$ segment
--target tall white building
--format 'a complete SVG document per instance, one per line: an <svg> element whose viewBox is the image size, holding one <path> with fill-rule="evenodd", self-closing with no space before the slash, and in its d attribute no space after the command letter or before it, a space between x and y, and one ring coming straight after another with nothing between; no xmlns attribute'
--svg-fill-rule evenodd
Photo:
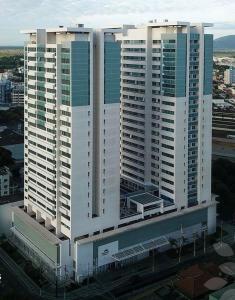
<svg viewBox="0 0 235 300"><path fill-rule="evenodd" d="M25 31L29 38L25 48L25 196L24 201L25 211L57 236L72 240L76 237L90 235L118 225L119 219L120 180L119 135L120 111L119 107L120 91L120 44L116 42L114 34L117 30L106 30L94 31L80 25L76 28L70 28L42 29Z"/></svg>
<svg viewBox="0 0 235 300"><path fill-rule="evenodd" d="M224 74L224 83L230 85L235 84L235 68L233 67L231 67L225 71Z"/></svg>
<svg viewBox="0 0 235 300"><path fill-rule="evenodd" d="M211 199L211 144L211 123L212 114L211 110L212 88L211 81L212 63L212 35L204 34L204 28L211 24L191 24L182 22L170 23L158 23L154 22L140 28L129 29L126 34L117 36L122 42L121 91L121 174L123 178L123 184L136 189L154 186L158 191L158 196L170 203L175 203L178 209L199 204Z"/></svg>
<svg viewBox="0 0 235 300"><path fill-rule="evenodd" d="M182 22L166 23L153 22L143 27L127 26L120 28L94 30L83 27L29 30L25 32L30 37L25 47L25 191L24 208L14 208L12 229L14 242L37 264L43 265L46 274L68 275L79 281L95 272L102 271L109 267L122 265L134 259L141 259L157 248L161 251L169 247L169 238L181 238L183 231L189 239L194 233L211 232L215 231L216 204L210 190L211 130L212 48L212 35L204 35L205 24L196 25ZM121 94L121 149L120 144L120 90ZM120 149L121 153L121 176L120 171ZM122 181L120 195L120 177Z"/></svg>

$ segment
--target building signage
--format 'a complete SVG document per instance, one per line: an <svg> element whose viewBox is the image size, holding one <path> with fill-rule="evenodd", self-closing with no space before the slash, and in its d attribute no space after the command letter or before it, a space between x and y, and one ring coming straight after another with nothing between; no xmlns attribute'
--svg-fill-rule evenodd
<svg viewBox="0 0 235 300"><path fill-rule="evenodd" d="M112 255L118 252L118 241L115 241L98 247L98 266L100 266L108 264L113 262L114 261L112 257Z"/></svg>

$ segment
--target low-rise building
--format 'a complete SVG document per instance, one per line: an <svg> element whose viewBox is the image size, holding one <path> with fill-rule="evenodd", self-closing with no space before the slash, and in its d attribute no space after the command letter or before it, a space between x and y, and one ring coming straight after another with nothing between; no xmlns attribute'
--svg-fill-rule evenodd
<svg viewBox="0 0 235 300"><path fill-rule="evenodd" d="M235 84L235 67L231 67L225 71L224 74L224 82L225 84L229 84L230 85Z"/></svg>
<svg viewBox="0 0 235 300"><path fill-rule="evenodd" d="M21 83L16 83L18 84L14 84L14 85L11 92L11 99L12 105L23 105L24 103L24 85Z"/></svg>
<svg viewBox="0 0 235 300"><path fill-rule="evenodd" d="M0 105L5 105L10 103L11 99L11 83L10 81L6 79L2 79L1 81L0 79Z"/></svg>
<svg viewBox="0 0 235 300"><path fill-rule="evenodd" d="M8 167L4 166L5 167L0 168L0 196L8 196L10 193L10 178L11 174Z"/></svg>

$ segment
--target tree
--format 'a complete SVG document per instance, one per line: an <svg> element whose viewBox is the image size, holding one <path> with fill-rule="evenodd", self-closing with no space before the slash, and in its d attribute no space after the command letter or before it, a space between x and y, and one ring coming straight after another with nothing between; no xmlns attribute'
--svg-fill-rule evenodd
<svg viewBox="0 0 235 300"><path fill-rule="evenodd" d="M234 202L235 196L235 163L232 162L226 159L218 159L215 161L213 161L212 170L212 192L218 195L217 201L219 202L218 207L218 213L222 219L227 220L233 218L235 210L235 200Z"/></svg>
<svg viewBox="0 0 235 300"><path fill-rule="evenodd" d="M12 153L8 150L4 148L0 147L0 167L7 166L8 166L8 167L13 165L14 163L14 159L12 157Z"/></svg>

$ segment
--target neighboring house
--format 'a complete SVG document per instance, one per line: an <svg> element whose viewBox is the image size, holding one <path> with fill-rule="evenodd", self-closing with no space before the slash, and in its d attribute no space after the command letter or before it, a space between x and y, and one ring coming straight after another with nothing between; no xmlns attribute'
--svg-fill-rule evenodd
<svg viewBox="0 0 235 300"><path fill-rule="evenodd" d="M11 174L8 167L4 166L5 167L0 168L0 197L5 196L9 196L10 194L10 180Z"/></svg>
<svg viewBox="0 0 235 300"><path fill-rule="evenodd" d="M230 85L234 84L235 82L235 68L233 67L231 67L225 71L224 74L224 83Z"/></svg>
<svg viewBox="0 0 235 300"><path fill-rule="evenodd" d="M12 152L12 156L16 161L17 162L23 162L24 156L24 148L23 144L24 138L22 134L19 134L17 133L21 131L19 124L19 129L15 130L12 130L8 128L4 128L4 126L0 132L0 146Z"/></svg>
<svg viewBox="0 0 235 300"><path fill-rule="evenodd" d="M12 105L23 105L24 103L24 87L23 83L15 83L13 86L11 94L11 99Z"/></svg>
<svg viewBox="0 0 235 300"><path fill-rule="evenodd" d="M10 81L6 79L2 79L1 81L0 79L0 105L5 105L10 103L11 101L11 83Z"/></svg>
<svg viewBox="0 0 235 300"><path fill-rule="evenodd" d="M21 206L23 203L23 192L22 194L12 195L8 196L0 197L0 235L5 234L3 235L9 236L11 233L10 229L12 225L12 208L15 206Z"/></svg>

